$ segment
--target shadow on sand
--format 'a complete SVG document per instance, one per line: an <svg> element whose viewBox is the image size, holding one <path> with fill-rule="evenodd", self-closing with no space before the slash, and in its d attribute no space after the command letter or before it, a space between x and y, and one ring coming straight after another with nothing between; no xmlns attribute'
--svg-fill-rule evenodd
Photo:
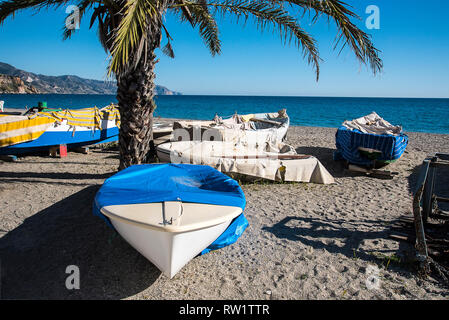
<svg viewBox="0 0 449 320"><path fill-rule="evenodd" d="M11 183L19 182L20 183L37 183L52 184L56 186L62 186L66 185L75 186L90 186L93 184L86 180L93 179L104 179L108 178L114 174L115 172L100 174L96 173L92 174L84 173L56 172L6 172L0 171L0 178L4 178L2 182Z"/></svg>
<svg viewBox="0 0 449 320"><path fill-rule="evenodd" d="M317 147L312 147L306 146L308 147L299 147L295 149L298 154L304 154L311 155L315 157L320 161L333 177L343 177L364 175L365 174L355 172L351 172L345 169L345 165L343 161L334 161L333 154L337 150L333 148Z"/></svg>
<svg viewBox="0 0 449 320"><path fill-rule="evenodd" d="M22 172L0 171L0 178L7 178L3 181L8 181L9 178L18 179L24 179L35 178L44 179L67 180L75 180L96 179L104 179L108 178L114 174L114 172L101 174L95 173L90 174L88 173L82 173L60 172Z"/></svg>
<svg viewBox="0 0 449 320"><path fill-rule="evenodd" d="M315 157L320 161L333 177L339 178L343 177L347 177L366 176L366 174L360 172L347 170L347 165L346 167L345 161L335 161L333 155L336 150L332 148L318 147L298 147L295 151L299 154L306 154L311 155ZM391 180L393 177L378 175L373 175L369 178L371 178L386 180Z"/></svg>
<svg viewBox="0 0 449 320"><path fill-rule="evenodd" d="M410 171L410 175L407 177L408 183L408 191L414 194L416 191L416 185L418 181L419 175L420 175L421 165L418 165L413 168L414 169L408 170Z"/></svg>
<svg viewBox="0 0 449 320"><path fill-rule="evenodd" d="M372 229L374 226L383 228L378 231L361 231L356 228L361 226L360 222L350 228L344 227L343 224L354 224L350 221L340 220L322 220L314 218L306 218L293 216L287 217L270 227L264 227L263 230L273 233L276 237L293 241L299 241L305 245L311 247L316 250L324 249L333 254L342 254L349 258L355 258L373 262L377 261L375 253L383 253L382 249L373 251L359 250L360 246L364 240L371 240L375 241L387 238L390 231L389 227L379 221L364 221L365 226ZM404 256L408 256L411 248L408 244L402 243L397 254ZM323 238L331 240L327 243L323 242ZM394 224L394 222L390 222L387 224ZM390 251L385 252L391 255Z"/></svg>
<svg viewBox="0 0 449 320"><path fill-rule="evenodd" d="M125 298L138 293L151 286L161 274L157 268L126 243L120 236L100 219L92 214L92 204L98 186L90 186L25 219L23 223L0 238L1 288L1 299L116 299ZM80 271L80 290L67 290L65 284L66 280L69 275L66 271L68 265L77 265Z"/></svg>

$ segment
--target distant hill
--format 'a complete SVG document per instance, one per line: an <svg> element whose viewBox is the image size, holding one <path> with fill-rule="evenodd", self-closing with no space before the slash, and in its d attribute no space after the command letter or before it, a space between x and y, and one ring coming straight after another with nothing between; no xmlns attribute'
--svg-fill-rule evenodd
<svg viewBox="0 0 449 320"><path fill-rule="evenodd" d="M68 94L116 94L116 86L115 82L109 82L97 80L86 79L73 75L51 76L36 74L18 69L8 64L0 62L0 93L45 93ZM170 90L165 87L157 85L155 94L160 95L180 95L181 93L175 92Z"/></svg>

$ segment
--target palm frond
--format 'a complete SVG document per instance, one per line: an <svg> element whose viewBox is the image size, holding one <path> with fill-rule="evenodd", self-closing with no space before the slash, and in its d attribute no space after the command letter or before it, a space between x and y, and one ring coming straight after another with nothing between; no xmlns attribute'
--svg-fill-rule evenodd
<svg viewBox="0 0 449 320"><path fill-rule="evenodd" d="M379 55L381 51L377 50L371 40L371 36L366 33L356 26L351 20L351 18L358 20L362 20L359 16L351 10L350 6L344 2L339 0L272 0L273 3L279 3L288 4L292 6L299 6L306 12L316 12L311 22L316 22L320 17L325 16L328 20L331 19L335 22L338 32L334 47L336 50L340 44L340 52L348 45L360 62L369 65L374 75L382 71L383 63Z"/></svg>
<svg viewBox="0 0 449 320"><path fill-rule="evenodd" d="M155 1L145 0L128 0L125 5L121 13L123 16L117 30L115 32L115 36L111 52L111 59L109 69L109 74L112 72L116 73L123 72L130 67L130 62L132 56L134 60L141 60L139 55L133 57L133 55L139 51L138 48L144 46L142 41L146 41L151 23L152 25L154 22L161 24L161 18L158 9L156 8Z"/></svg>
<svg viewBox="0 0 449 320"><path fill-rule="evenodd" d="M331 19L336 24L338 32L335 42L334 49L340 48L339 53L346 47L350 48L360 62L369 66L375 75L383 69L383 63L380 57L380 51L372 44L371 36L360 29L350 20L354 19L361 20L349 5L340 0L262 0L258 1L228 0L215 0L210 1L202 0L184 1L183 6L187 6L192 11L200 6L214 8L213 16L220 13L223 17L230 14L236 17L238 22L242 18L245 23L250 16L254 17L259 28L264 29L270 26L277 28L278 32L285 43L289 43L294 39L296 46L303 48L303 53L309 64L314 66L318 80L319 74L319 65L320 59L315 39L298 24L298 20L302 19L307 13L311 14L310 21L315 24L321 17L326 17L330 23ZM299 17L292 15L300 13Z"/></svg>
<svg viewBox="0 0 449 320"><path fill-rule="evenodd" d="M219 38L219 31L217 23L215 19L210 12L208 6L207 1L203 0L198 0L194 5L188 6L189 11L192 18L192 24L194 27L198 26L200 36L201 36L204 42L213 56L221 53L221 42Z"/></svg>
<svg viewBox="0 0 449 320"><path fill-rule="evenodd" d="M38 11L44 8L54 7L56 8L67 4L70 0L7 0L9 1L4 1L0 3L0 25L9 17L13 17L19 11L25 9L32 8L37 11Z"/></svg>
<svg viewBox="0 0 449 320"><path fill-rule="evenodd" d="M171 42L172 39L168 31L165 27L166 26L162 25L163 29L165 32L167 39L167 44L163 47L162 52L166 55L171 58L174 58L175 56L174 51L172 47Z"/></svg>
<svg viewBox="0 0 449 320"><path fill-rule="evenodd" d="M96 7L91 17L90 26L91 29L94 24L96 20L98 24L97 32L100 42L106 53L110 53L111 52L114 40L114 34L120 23L120 19L121 15L120 13L122 9L117 1L111 0L102 0L100 5Z"/></svg>
<svg viewBox="0 0 449 320"><path fill-rule="evenodd" d="M180 5L180 10L182 11L183 15L183 17L193 25L194 24L192 15L188 6L185 5L185 1L183 0L176 0L175 3L179 5Z"/></svg>
<svg viewBox="0 0 449 320"><path fill-rule="evenodd" d="M258 27L262 30L269 28L277 31L283 42L288 44L293 41L298 47L302 48L304 57L307 59L308 63L312 65L315 70L317 81L319 77L319 65L320 59L318 50L315 39L302 28L298 24L296 19L290 15L288 11L284 10L281 5L269 1L227 0L221 1L206 2L206 5L214 9L214 15L218 14L224 17L230 14L237 18L238 23L242 18L245 23L251 17L254 19ZM192 6L199 6L199 3L189 2L186 1L186 4Z"/></svg>

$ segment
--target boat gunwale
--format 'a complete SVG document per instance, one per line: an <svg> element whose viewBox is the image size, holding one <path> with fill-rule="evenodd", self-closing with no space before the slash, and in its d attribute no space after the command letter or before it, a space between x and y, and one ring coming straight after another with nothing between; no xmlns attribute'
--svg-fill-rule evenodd
<svg viewBox="0 0 449 320"><path fill-rule="evenodd" d="M198 223L198 222L192 224L181 226L175 226L167 224L166 225L156 226L156 225L138 221L121 216L118 215L112 212L107 209L108 207L125 206L139 205L143 205L146 203L141 203L139 204L129 204L113 205L102 207L100 210L101 213L110 219L117 220L122 222L128 224L141 227L152 230L157 231L172 233L179 233L195 231L212 227L234 219L243 213L243 209L239 207L233 206L227 206L210 204L198 203L189 203L194 204L225 207L233 208L238 209L234 212L218 218L213 219L208 221L207 225L203 222ZM147 203L150 204L163 204L163 202L156 202L154 203Z"/></svg>

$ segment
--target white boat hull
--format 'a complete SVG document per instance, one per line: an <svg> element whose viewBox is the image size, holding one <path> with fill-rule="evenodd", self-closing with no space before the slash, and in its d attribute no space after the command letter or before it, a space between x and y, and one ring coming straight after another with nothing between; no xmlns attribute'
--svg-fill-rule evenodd
<svg viewBox="0 0 449 320"><path fill-rule="evenodd" d="M132 224L116 219L111 219L112 224L119 233L127 242L171 279L180 269L217 239L226 229L230 225L231 221L227 221L214 226L187 232L167 232L143 227L138 225Z"/></svg>
<svg viewBox="0 0 449 320"><path fill-rule="evenodd" d="M238 174L245 175L252 178L260 178L277 181L311 182L315 183L330 184L335 183L334 179L324 166L320 163L318 159L312 156L302 155L297 155L295 150L291 147L284 144L280 144L276 146L270 146L271 151L265 151L265 144L259 147L248 145L243 145L226 142L216 141L205 141L201 142L189 141L186 142L181 141L162 144L156 147L158 158L163 162L207 165L227 174ZM279 152L284 149L285 152Z"/></svg>
<svg viewBox="0 0 449 320"><path fill-rule="evenodd" d="M214 121L175 121L172 141L219 141L237 143L243 143L251 145L258 145L266 143L275 144L282 143L285 139L290 123L288 116L281 118L277 118L279 113L258 113L249 115L241 115L245 117L251 116L255 127L247 128L240 123L235 122L234 118L224 119L222 123L218 124ZM255 118L260 120L254 122Z"/></svg>

